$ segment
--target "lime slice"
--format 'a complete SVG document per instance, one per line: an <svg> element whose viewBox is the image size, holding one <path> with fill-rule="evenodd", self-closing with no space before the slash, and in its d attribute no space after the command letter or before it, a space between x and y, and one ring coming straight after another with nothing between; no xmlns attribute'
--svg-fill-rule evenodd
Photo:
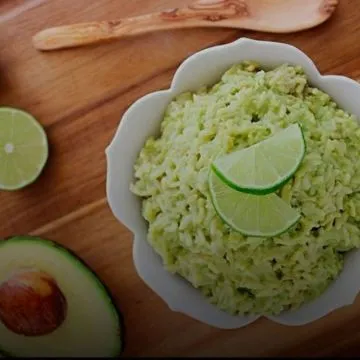
<svg viewBox="0 0 360 360"><path fill-rule="evenodd" d="M212 166L217 175L231 187L239 191L254 194L268 194L277 190L289 180L298 169L305 155L305 142L300 124L293 124L269 138L254 145L249 147L218 158L213 162Z"/></svg>
<svg viewBox="0 0 360 360"><path fill-rule="evenodd" d="M15 190L20 189L28 185L37 179L45 166L48 156L48 145L46 133L40 124L30 114L18 109L4 107L0 109L0 190Z"/></svg>
<svg viewBox="0 0 360 360"><path fill-rule="evenodd" d="M247 236L266 237L270 237L279 235L283 233L293 226L300 218L300 214L283 200L274 193L266 195L255 195L237 191L230 187L219 178L214 171L210 171L209 178L209 186L211 199L216 211L225 223L235 230Z"/></svg>

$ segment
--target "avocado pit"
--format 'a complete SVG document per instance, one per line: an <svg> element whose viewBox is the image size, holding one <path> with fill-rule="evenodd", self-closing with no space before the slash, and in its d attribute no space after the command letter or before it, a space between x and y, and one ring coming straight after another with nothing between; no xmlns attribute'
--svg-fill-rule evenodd
<svg viewBox="0 0 360 360"><path fill-rule="evenodd" d="M67 305L65 297L54 279L49 275L41 271L30 270L26 269L15 273L0 284L0 320L8 329L17 334L27 336L38 336L50 334L58 328L64 321L66 317Z"/></svg>

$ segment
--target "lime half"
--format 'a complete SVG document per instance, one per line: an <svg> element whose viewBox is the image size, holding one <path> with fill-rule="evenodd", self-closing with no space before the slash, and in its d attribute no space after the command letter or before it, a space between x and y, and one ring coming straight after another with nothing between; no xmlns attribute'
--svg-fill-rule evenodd
<svg viewBox="0 0 360 360"><path fill-rule="evenodd" d="M283 200L274 193L266 195L255 195L237 191L230 187L220 179L214 171L210 171L209 178L209 186L211 199L216 211L225 223L235 230L247 236L266 237L270 237L279 235L283 233L293 226L300 218L300 214Z"/></svg>
<svg viewBox="0 0 360 360"><path fill-rule="evenodd" d="M46 134L41 125L37 122L33 116L21 110L7 107L0 108L0 190L15 190L23 188L36 180L42 171L46 163L48 156L48 143Z"/></svg>
<svg viewBox="0 0 360 360"><path fill-rule="evenodd" d="M213 162L212 166L214 170L221 179L236 190L252 194L268 194L277 190L283 185L292 177L299 167L305 155L305 142L300 124L293 124L269 138L254 145L244 149L239 150L227 155L220 157Z"/></svg>

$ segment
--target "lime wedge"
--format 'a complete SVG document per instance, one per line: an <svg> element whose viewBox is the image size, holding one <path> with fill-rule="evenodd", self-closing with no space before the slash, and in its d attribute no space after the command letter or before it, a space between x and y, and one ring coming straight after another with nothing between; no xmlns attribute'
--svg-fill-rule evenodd
<svg viewBox="0 0 360 360"><path fill-rule="evenodd" d="M269 138L249 147L218 158L213 162L212 167L219 177L231 187L239 191L254 194L268 194L277 190L289 180L298 169L305 155L305 142L300 124L293 124Z"/></svg>
<svg viewBox="0 0 360 360"><path fill-rule="evenodd" d="M48 156L48 145L46 133L42 127L33 116L21 110L13 108L3 107L0 110L0 190L15 190L23 188L36 180L42 171L46 163Z"/></svg>
<svg viewBox="0 0 360 360"><path fill-rule="evenodd" d="M283 233L293 226L300 218L300 214L283 200L274 193L266 195L255 195L237 191L230 187L219 178L214 171L210 171L209 178L209 186L211 199L216 211L225 223L236 231L248 236L265 237L270 237L279 235Z"/></svg>

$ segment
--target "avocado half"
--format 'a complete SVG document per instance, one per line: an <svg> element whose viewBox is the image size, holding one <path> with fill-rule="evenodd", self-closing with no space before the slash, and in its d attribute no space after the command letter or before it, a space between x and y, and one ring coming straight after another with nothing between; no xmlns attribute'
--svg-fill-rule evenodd
<svg viewBox="0 0 360 360"><path fill-rule="evenodd" d="M0 353L14 357L119 357L123 349L123 330L121 313L116 307L110 293L91 269L71 251L49 240L30 236L18 236L0 241Z"/></svg>

